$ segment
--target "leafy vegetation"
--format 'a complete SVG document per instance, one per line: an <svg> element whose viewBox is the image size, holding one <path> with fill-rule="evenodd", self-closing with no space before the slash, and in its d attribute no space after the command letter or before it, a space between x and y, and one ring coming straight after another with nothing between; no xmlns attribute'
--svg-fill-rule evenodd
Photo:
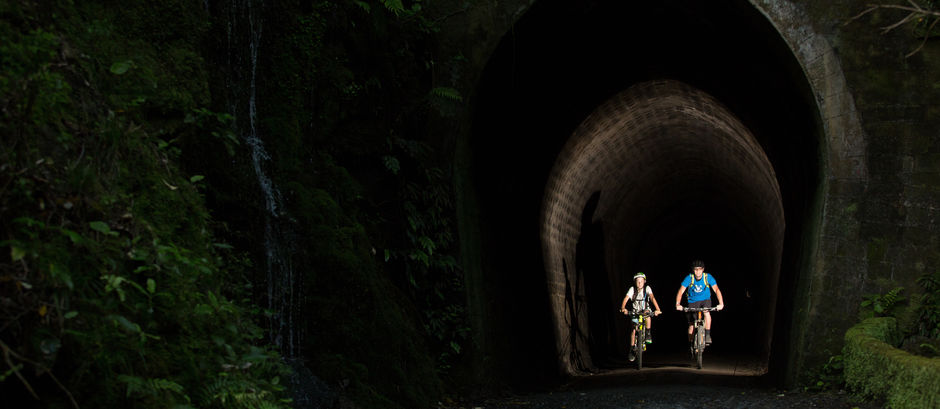
<svg viewBox="0 0 940 409"><path fill-rule="evenodd" d="M93 2L0 0L0 134L5 148L0 154L0 349L0 383L4 396L23 397L41 407L285 407L289 372L257 323L272 313L252 305L265 302L263 259L263 211L244 143L238 136L247 123L245 111L231 108L230 80L246 80L244 59L234 58L219 44L239 45L223 11L210 15L199 2ZM429 36L438 29L424 11L425 2L419 1L284 2L257 8L265 17L257 79L258 128L270 156L271 176L285 195L283 221L297 250L289 261L301 275L305 318L305 364L333 388L362 407L430 407L468 347L462 276L455 258L454 205L447 167L437 162L427 118L451 116L464 99L455 88L431 85L435 58Z"/></svg>
<svg viewBox="0 0 940 409"><path fill-rule="evenodd" d="M809 372L808 378L811 380L804 386L804 390L809 391L815 391L834 390L843 388L845 384L844 373L844 356L840 354L830 356L825 364Z"/></svg>
<svg viewBox="0 0 940 409"><path fill-rule="evenodd" d="M464 293L462 274L455 258L451 254L455 241L452 221L454 208L448 175L439 168L427 165L430 160L430 150L428 146L419 142L390 138L389 144L395 152L401 152L396 156L385 156L383 160L389 172L399 176L401 185L399 200L406 223L403 240L395 241L406 245L400 248L385 249L385 263L399 262L402 267L402 281L408 283L407 291L423 313L423 325L427 335L436 340L436 352L439 370L446 373L453 365L467 342L470 330L463 305ZM398 160L398 155L409 160L405 161ZM402 162L411 165L402 167Z"/></svg>
<svg viewBox="0 0 940 409"><path fill-rule="evenodd" d="M38 407L287 407L284 382L288 373L277 354L263 343L263 332L254 321L261 312L247 302L245 265L229 261L241 258L212 237L210 220L201 195L202 175L187 175L178 167L181 136L216 138L185 119L186 112L196 117L209 112L201 104L208 103L204 64L190 42L165 37L140 25L182 30L198 38L205 29L197 16L188 19L164 13L159 8L183 7L182 2L168 2L152 8L149 2L129 2L118 8L58 1L41 9L31 2L0 2L0 131L4 148L0 153L0 249L4 250L0 265L0 386L4 399Z"/></svg>
<svg viewBox="0 0 940 409"><path fill-rule="evenodd" d="M860 305L860 316L863 318L868 318L876 316L893 316L894 314L901 305L900 303L905 300L905 297L899 294L903 291L903 287L897 287L883 294L872 294L866 295Z"/></svg>
<svg viewBox="0 0 940 409"><path fill-rule="evenodd" d="M922 336L936 339L940 339L940 271L936 271L932 273L926 273L919 278L918 282L922 287L924 291L920 301L921 311L918 322L917 330L917 334Z"/></svg>

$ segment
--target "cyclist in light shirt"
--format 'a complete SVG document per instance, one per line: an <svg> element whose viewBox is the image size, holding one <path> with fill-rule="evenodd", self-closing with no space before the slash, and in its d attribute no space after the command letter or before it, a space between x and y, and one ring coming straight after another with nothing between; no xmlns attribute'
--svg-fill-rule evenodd
<svg viewBox="0 0 940 409"><path fill-rule="evenodd" d="M714 290L718 300L717 310L721 311L724 307L722 294L714 277L704 273L705 269L704 262L700 260L697 260L692 263L693 273L686 277L680 286L676 298L676 309L682 311L681 299L684 292L688 289L688 308L711 308L711 290ZM712 344L710 333L711 325L711 317L709 312L705 312L705 345ZM692 342L693 326L693 320L692 313L688 313L687 318L689 325L688 330L689 342Z"/></svg>
<svg viewBox="0 0 940 409"><path fill-rule="evenodd" d="M646 286L646 275L642 272L638 272L634 277L634 284L628 291L622 301L621 305L620 312L624 314L628 314L626 307L628 301L632 300L632 311L641 311L649 309L649 301L656 308L652 313L658 317L661 313L658 303L653 295L651 287ZM629 358L631 362L635 359L632 347L636 341L636 327L638 320L634 317L633 322L634 327L631 333L631 348ZM650 328L651 321L650 317L646 317L646 328L645 333L646 339L646 343L652 343Z"/></svg>

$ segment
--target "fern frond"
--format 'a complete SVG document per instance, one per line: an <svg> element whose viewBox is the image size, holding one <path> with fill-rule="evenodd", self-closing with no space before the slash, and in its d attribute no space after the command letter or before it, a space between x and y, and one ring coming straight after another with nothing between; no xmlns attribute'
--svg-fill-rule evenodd
<svg viewBox="0 0 940 409"><path fill-rule="evenodd" d="M927 273L918 278L917 282L928 292L932 292L940 290L940 271L932 273Z"/></svg>
<svg viewBox="0 0 940 409"><path fill-rule="evenodd" d="M888 310L896 304L906 298L900 295L904 288L902 287L897 287L886 293L882 298L882 302L884 310Z"/></svg>
<svg viewBox="0 0 940 409"><path fill-rule="evenodd" d="M453 88L449 87L437 87L432 89L430 93L435 96L455 101L462 101L463 99L459 91Z"/></svg>
<svg viewBox="0 0 940 409"><path fill-rule="evenodd" d="M129 375L119 375L118 380L126 385L126 396L138 395L142 396L157 397L166 392L171 392L176 395L182 397L185 401L189 401L189 397L184 393L184 387L176 382L167 379L159 378L145 378Z"/></svg>
<svg viewBox="0 0 940 409"><path fill-rule="evenodd" d="M397 16L404 11L404 7L401 0L382 0L383 5L390 11Z"/></svg>

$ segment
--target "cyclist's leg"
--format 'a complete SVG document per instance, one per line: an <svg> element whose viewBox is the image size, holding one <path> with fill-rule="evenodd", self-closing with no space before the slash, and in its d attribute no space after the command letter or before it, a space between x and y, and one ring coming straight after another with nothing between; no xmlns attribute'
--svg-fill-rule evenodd
<svg viewBox="0 0 940 409"><path fill-rule="evenodd" d="M705 344L708 345L712 343L710 334L711 326L711 321L712 323L710 312L704 312L705 336ZM711 308L712 306L711 300L703 300L703 308Z"/></svg>
<svg viewBox="0 0 940 409"><path fill-rule="evenodd" d="M695 313L686 313L686 316L689 327L688 328L688 339L690 343L693 341L694 323L696 319ZM705 301L697 301L688 304L688 308L702 308Z"/></svg>

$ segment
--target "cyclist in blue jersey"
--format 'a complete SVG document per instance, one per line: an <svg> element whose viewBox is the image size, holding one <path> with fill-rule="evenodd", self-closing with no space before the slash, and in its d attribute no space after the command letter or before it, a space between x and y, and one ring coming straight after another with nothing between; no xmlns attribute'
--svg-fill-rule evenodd
<svg viewBox="0 0 940 409"><path fill-rule="evenodd" d="M716 280L711 276L705 273L705 269L704 262L697 260L692 263L693 273L684 279L676 296L676 309L682 312L683 308L681 302L682 296L687 290L688 308L711 308L711 290L714 290L718 300L717 310L722 310L724 306L722 294L718 287ZM709 312L705 312L705 344L711 344L710 328L711 330L711 317ZM692 342L693 326L693 318L691 312L686 316L689 324L688 330L689 342Z"/></svg>

